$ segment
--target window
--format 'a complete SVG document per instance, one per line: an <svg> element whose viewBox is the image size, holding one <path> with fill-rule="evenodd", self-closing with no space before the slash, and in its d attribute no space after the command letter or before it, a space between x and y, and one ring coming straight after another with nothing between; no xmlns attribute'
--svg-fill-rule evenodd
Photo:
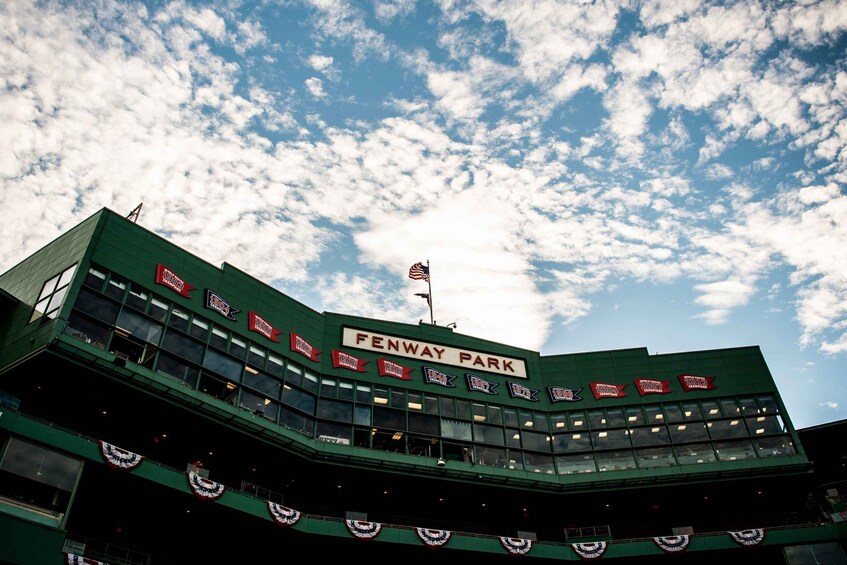
<svg viewBox="0 0 847 565"><path fill-rule="evenodd" d="M503 429L499 426L491 426L483 424L473 424L473 431L475 442L482 443L488 443L498 445L505 445L504 440Z"/></svg>
<svg viewBox="0 0 847 565"><path fill-rule="evenodd" d="M790 436L778 436L776 437L769 437L755 438L753 442L760 457L768 457L792 455L796 453Z"/></svg>
<svg viewBox="0 0 847 565"><path fill-rule="evenodd" d="M275 379L263 373L247 367L244 374L243 381L245 385L260 392L273 399L279 399L281 388L281 383Z"/></svg>
<svg viewBox="0 0 847 565"><path fill-rule="evenodd" d="M578 455L561 455L554 458L560 474L574 474L596 472L596 466L592 454L582 454Z"/></svg>
<svg viewBox="0 0 847 565"><path fill-rule="evenodd" d="M129 283L113 274L112 275L103 291L106 295L116 300L123 301L124 295Z"/></svg>
<svg viewBox="0 0 847 565"><path fill-rule="evenodd" d="M353 414L353 403L324 399L322 398L318 404L317 417L325 419L340 422L352 422Z"/></svg>
<svg viewBox="0 0 847 565"><path fill-rule="evenodd" d="M365 403L369 404L372 403L372 389L368 386L356 384L356 402Z"/></svg>
<svg viewBox="0 0 847 565"><path fill-rule="evenodd" d="M553 441L553 450L560 453L571 452L590 451L592 447L589 433L585 431L581 432L569 433L555 435Z"/></svg>
<svg viewBox="0 0 847 565"><path fill-rule="evenodd" d="M279 377L284 377L284 361L280 358L270 354L268 358L267 370L272 374Z"/></svg>
<svg viewBox="0 0 847 565"><path fill-rule="evenodd" d="M692 441L703 441L709 439L705 423L701 422L687 422L685 423L673 424L669 426L671 436L673 443L682 443Z"/></svg>
<svg viewBox="0 0 847 565"><path fill-rule="evenodd" d="M645 417L643 411L640 407L627 407L626 410L626 418L628 426L635 426L644 424L646 422Z"/></svg>
<svg viewBox="0 0 847 565"><path fill-rule="evenodd" d="M203 364L204 367L216 373L236 382L241 382L242 364L216 352L212 349L207 350Z"/></svg>
<svg viewBox="0 0 847 565"><path fill-rule="evenodd" d="M290 410L283 408L280 414L279 423L285 427L312 438L313 432L314 420L311 418Z"/></svg>
<svg viewBox="0 0 847 565"><path fill-rule="evenodd" d="M81 461L13 437L8 442L0 464L0 495L20 502L23 506L35 511L47 512L55 517L59 525L67 509L73 489L77 483L82 467Z"/></svg>
<svg viewBox="0 0 847 565"><path fill-rule="evenodd" d="M476 464L481 465L502 467L506 466L506 450L501 448L496 448L488 446L477 446L475 459Z"/></svg>
<svg viewBox="0 0 847 565"><path fill-rule="evenodd" d="M215 347L223 351L226 351L227 345L229 338L229 333L217 327L212 327L212 334L209 342L211 346Z"/></svg>
<svg viewBox="0 0 847 565"><path fill-rule="evenodd" d="M250 345L248 353L247 362L251 365L260 369L264 369L265 365L265 360L267 353L264 349L253 345Z"/></svg>
<svg viewBox="0 0 847 565"><path fill-rule="evenodd" d="M64 302L65 297L69 289L70 284L76 269L76 264L63 271L44 283L38 297L31 316L30 322L37 320L43 316L46 319L54 319Z"/></svg>
<svg viewBox="0 0 847 565"><path fill-rule="evenodd" d="M649 469L667 467L671 467L676 465L676 461L671 446L665 447L656 447L637 449L635 452L636 460L640 469Z"/></svg>
<svg viewBox="0 0 847 565"><path fill-rule="evenodd" d="M667 426L663 425L657 425L655 426L649 426L634 428L630 430L630 439L635 447L643 446L664 445L670 443L670 439Z"/></svg>
<svg viewBox="0 0 847 565"><path fill-rule="evenodd" d="M524 460L525 470L538 473L553 474L555 473L555 469L552 455L547 455L535 453L524 453Z"/></svg>
<svg viewBox="0 0 847 565"><path fill-rule="evenodd" d="M605 449L631 447L631 443L629 437L629 430L623 429L612 430L592 431L591 433L592 441L596 449Z"/></svg>
<svg viewBox="0 0 847 565"><path fill-rule="evenodd" d="M316 402L316 400L314 396L299 389L285 385L283 388L283 396L282 400L284 404L295 408L309 414L314 414Z"/></svg>
<svg viewBox="0 0 847 565"><path fill-rule="evenodd" d="M549 434L545 433L539 433L526 431L522 431L521 436L523 447L526 449L537 451L551 451L551 438Z"/></svg>
<svg viewBox="0 0 847 565"><path fill-rule="evenodd" d="M786 428L780 416L776 415L771 415L765 416L764 415L754 417L746 418L747 424L750 429L752 435L756 436L765 435L780 434L785 432Z"/></svg>
<svg viewBox="0 0 847 565"><path fill-rule="evenodd" d="M158 344L162 331L162 327L158 324L153 323L142 317L127 310L123 310L120 315L116 323L116 330L131 334L135 337L149 343Z"/></svg>
<svg viewBox="0 0 847 565"><path fill-rule="evenodd" d="M414 432L431 436L438 436L440 432L440 421L438 417L421 413L410 412L407 416L408 418L408 429L410 432Z"/></svg>
<svg viewBox="0 0 847 565"><path fill-rule="evenodd" d="M350 401L354 400L354 387L352 383L345 381L339 381L338 396L339 398Z"/></svg>
<svg viewBox="0 0 847 565"><path fill-rule="evenodd" d="M190 316L188 312L174 306L169 321L169 325L179 330L187 333L190 325Z"/></svg>
<svg viewBox="0 0 847 565"><path fill-rule="evenodd" d="M400 389L391 389L391 393L390 397L391 401L391 407L395 408L404 409L406 408L406 395L404 390Z"/></svg>
<svg viewBox="0 0 847 565"><path fill-rule="evenodd" d="M693 444L680 446L676 446L677 459L681 465L685 465L711 463L716 461L716 456L710 444L706 443L701 443L697 444Z"/></svg>
<svg viewBox="0 0 847 565"><path fill-rule="evenodd" d="M755 457L755 452L750 440L716 442L714 444L716 453L721 461L733 461Z"/></svg>
<svg viewBox="0 0 847 565"><path fill-rule="evenodd" d="M135 309L141 312L145 312L150 293L144 288L134 283L131 286L126 298L126 304L130 307Z"/></svg>
<svg viewBox="0 0 847 565"><path fill-rule="evenodd" d="M728 420L719 420L711 421L707 424L709 429L710 434L713 439L728 439L748 436L747 428L742 418L733 418Z"/></svg>
<svg viewBox="0 0 847 565"><path fill-rule="evenodd" d="M156 366L156 371L171 377L176 380L192 388L196 386L199 373L198 369L183 361L173 356L160 352Z"/></svg>
<svg viewBox="0 0 847 565"><path fill-rule="evenodd" d="M448 438L471 441L472 437L471 424L468 422L464 422L456 420L451 420L442 418L440 423L441 427L441 436Z"/></svg>
<svg viewBox="0 0 847 565"><path fill-rule="evenodd" d="M372 413L374 427L383 428L387 428L393 430L406 430L405 415L405 411L375 406Z"/></svg>
<svg viewBox="0 0 847 565"><path fill-rule="evenodd" d="M599 471L615 471L632 469L636 469L633 453L628 450L623 451L601 452L596 453L596 458Z"/></svg>
<svg viewBox="0 0 847 565"><path fill-rule="evenodd" d="M94 267L90 267L83 283L99 292L102 290L106 278L106 274Z"/></svg>

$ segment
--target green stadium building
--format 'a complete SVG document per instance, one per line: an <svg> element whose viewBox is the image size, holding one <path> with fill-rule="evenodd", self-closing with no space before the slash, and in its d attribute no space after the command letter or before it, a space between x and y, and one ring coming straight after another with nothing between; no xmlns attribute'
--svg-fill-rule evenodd
<svg viewBox="0 0 847 565"><path fill-rule="evenodd" d="M317 559L460 563L504 563L508 560L633 563L845 563L844 468L828 474L825 489L791 419L758 346L649 355L646 348L549 355L460 334L455 328L426 323L410 324L316 311L229 264L213 266L117 213L103 209L0 276L0 562L27 564L94 563L135 564L245 563Z"/></svg>

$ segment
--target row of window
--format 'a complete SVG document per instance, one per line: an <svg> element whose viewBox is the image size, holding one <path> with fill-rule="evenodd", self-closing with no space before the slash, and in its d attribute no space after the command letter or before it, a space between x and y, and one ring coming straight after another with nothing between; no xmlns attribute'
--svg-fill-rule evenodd
<svg viewBox="0 0 847 565"><path fill-rule="evenodd" d="M625 450L631 454L650 449L672 449L671 444L718 442L735 438L753 438L757 447L764 436L779 436L779 442L788 442L775 398L771 395L573 411L551 414L355 382L318 375L153 294L146 289L95 269L90 269L65 332L114 352L118 355L310 437L364 447L419 454L429 453L442 439L473 447L468 454L482 464L514 465L508 454L524 449L540 457L577 453L593 458L592 450ZM423 446L411 441L412 433L423 436ZM793 448L776 450L782 455L793 453ZM756 448L747 451L751 456L762 455ZM405 432L408 443L397 444Z"/></svg>

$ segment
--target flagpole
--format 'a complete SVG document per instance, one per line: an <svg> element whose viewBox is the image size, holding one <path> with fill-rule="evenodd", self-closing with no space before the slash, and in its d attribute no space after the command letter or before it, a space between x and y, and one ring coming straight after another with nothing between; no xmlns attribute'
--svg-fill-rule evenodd
<svg viewBox="0 0 847 565"><path fill-rule="evenodd" d="M428 301L430 310L431 320L431 324L434 325L434 319L432 301L431 279L432 277L429 260L427 258L427 270L429 274L427 279L428 285Z"/></svg>

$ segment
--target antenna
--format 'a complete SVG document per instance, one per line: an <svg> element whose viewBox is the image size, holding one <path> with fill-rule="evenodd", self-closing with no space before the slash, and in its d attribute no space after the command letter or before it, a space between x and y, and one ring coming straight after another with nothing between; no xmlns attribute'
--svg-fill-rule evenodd
<svg viewBox="0 0 847 565"><path fill-rule="evenodd" d="M127 217L127 219L133 222L133 223L137 223L138 218L140 214L143 205L142 201L136 208L131 211Z"/></svg>

